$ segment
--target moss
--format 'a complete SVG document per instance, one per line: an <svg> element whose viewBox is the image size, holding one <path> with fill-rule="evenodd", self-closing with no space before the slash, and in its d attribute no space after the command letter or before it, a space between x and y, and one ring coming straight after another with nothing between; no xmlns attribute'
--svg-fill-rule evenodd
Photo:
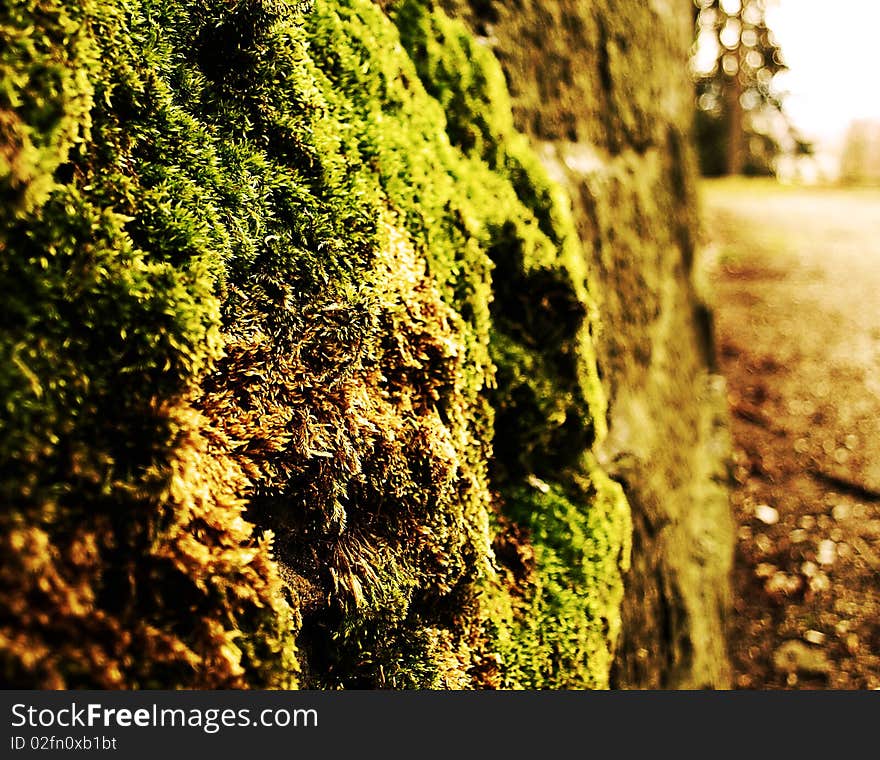
<svg viewBox="0 0 880 760"><path fill-rule="evenodd" d="M89 74L95 70L97 47L83 28L83 19L94 10L94 5L87 2L74 6L50 0L37 3L11 2L4 10L0 22L4 43L0 59L0 146L0 190L3 202L3 223L7 223L11 213L38 207L47 197L52 186L54 173L67 159L69 152L89 136L93 89ZM34 34L33 16L39 14L42 35Z"/></svg>
<svg viewBox="0 0 880 760"><path fill-rule="evenodd" d="M506 81L510 84L512 108L516 126L531 136L560 143L582 143L614 155L632 149L640 153L665 143L665 130L670 123L678 123L691 105L691 86L687 83L686 53L692 42L692 20L687 13L659 1L647 3L636 0L594 0L587 5L579 0L557 0L551 4L537 0L520 0L515 5L499 0L437 0L448 12L464 19L503 63Z"/></svg>
<svg viewBox="0 0 880 760"><path fill-rule="evenodd" d="M495 228L488 252L494 263L491 350L496 370L496 389L491 395L495 415L492 478L505 519L526 530L535 562L526 587L486 591L489 636L501 657L500 685L532 688L605 687L619 625L618 607L622 598L621 572L628 562L628 512L622 492L605 478L587 453L605 435L605 397L598 378L591 333L598 319L586 276L586 267L566 196L550 179L522 135L515 131L504 79L496 59L475 41L464 25L419 1L397 3L392 15L427 90L444 106L450 138L466 155L478 157L506 180L518 199L534 216L540 235L527 236L514 218ZM585 544L584 531L591 533L589 548Z"/></svg>
<svg viewBox="0 0 880 760"><path fill-rule="evenodd" d="M4 12L4 29L37 24L49 47L3 57L5 105L18 118L2 185L14 202L3 231L0 288L9 299L4 335L3 408L7 545L0 577L0 649L7 682L23 685L166 686L456 687L480 685L548 687L605 685L614 643L628 523L625 502L587 455L604 433L605 407L592 344L595 310L568 201L515 129L500 67L459 24L428 3L389 4L388 15L368 0L318 0L313 7L276 0L95 2L76 11L31 0ZM59 79L43 95L56 114L22 100L42 56L55 63ZM499 550L507 544L535 558L521 579Z"/></svg>
<svg viewBox="0 0 880 760"><path fill-rule="evenodd" d="M593 468L591 477L579 477L577 485L567 490L534 477L508 495L508 511L528 532L531 546L528 573L519 579L509 569L506 590L489 590L485 604L493 611L488 628L504 666L495 676L502 688L553 689L606 688L614 654L613 643L617 641L621 626L619 608L624 596L621 574L629 568L629 508L621 487Z"/></svg>
<svg viewBox="0 0 880 760"><path fill-rule="evenodd" d="M35 1L5 7L4 28L26 25L43 58L14 51L4 65L3 86L31 144L43 149L31 175L14 167L8 189L22 199L6 211L0 244L4 252L0 281L6 304L2 336L3 458L3 564L0 577L3 682L22 686L115 687L287 685L296 682L292 611L284 600L268 534L259 542L241 516L248 484L228 456L229 446L191 406L200 382L222 352L219 291L223 280L222 253L230 248L221 218L219 161L212 143L176 102L168 82L174 67L151 38L143 11L107 3L66 6ZM42 76L61 85L41 90ZM31 94L15 100L16 87Z"/></svg>
<svg viewBox="0 0 880 760"><path fill-rule="evenodd" d="M729 685L724 639L725 615L729 613L729 561L732 539L724 473L724 403L717 379L709 377L713 363L710 325L693 283L695 213L693 156L689 146L693 103L686 61L694 30L686 7L666 1L610 0L505 3L501 0L440 0L443 7L464 19L501 63L510 91L515 125L539 142L541 159L569 191L590 274L592 293L603 320L592 334L608 402L608 435L594 449L604 468L623 484L634 515L633 564L625 579L624 624L612 681L615 686L666 688Z"/></svg>

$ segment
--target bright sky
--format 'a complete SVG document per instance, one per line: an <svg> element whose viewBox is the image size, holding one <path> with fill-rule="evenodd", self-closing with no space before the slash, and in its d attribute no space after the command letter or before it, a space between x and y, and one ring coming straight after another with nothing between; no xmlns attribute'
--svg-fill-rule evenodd
<svg viewBox="0 0 880 760"><path fill-rule="evenodd" d="M852 120L862 118L880 119L880 90L877 86L880 51L880 2L876 0L768 0L767 23L774 32L790 71L778 77L777 82L781 89L790 93L784 102L792 119L808 138L833 138L844 132Z"/></svg>

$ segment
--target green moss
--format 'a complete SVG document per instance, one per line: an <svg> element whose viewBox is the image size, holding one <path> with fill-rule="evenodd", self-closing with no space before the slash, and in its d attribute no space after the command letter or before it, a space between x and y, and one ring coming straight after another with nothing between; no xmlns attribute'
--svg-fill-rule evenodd
<svg viewBox="0 0 880 760"><path fill-rule="evenodd" d="M509 494L509 513L528 530L534 548L533 567L529 578L512 598L501 601L497 595L488 603L494 607L493 629L504 665L501 686L532 689L608 688L613 651L608 642L616 642L621 626L619 608L624 595L621 574L629 567L629 507L619 485L593 469L592 479L583 479L569 493L535 478Z"/></svg>
<svg viewBox="0 0 880 760"><path fill-rule="evenodd" d="M295 683L292 612L284 601L267 540L258 544L241 516L244 478L208 424L189 406L200 382L222 353L219 293L224 277L222 260L230 245L223 223L223 178L215 144L178 104L170 83L174 69L168 47L158 44L144 9L89 2L74 11L48 2L15 3L4 10L4 28L26 27L30 42L4 60L3 89L29 143L43 156L27 172L14 162L7 189L22 199L6 209L1 240L0 288L6 303L0 344L4 479L2 609L4 682L48 686L202 686L281 685Z"/></svg>
<svg viewBox="0 0 880 760"><path fill-rule="evenodd" d="M53 174L66 160L70 151L89 136L93 89L90 74L96 70L97 48L90 36L83 32L83 19L94 11L94 4L87 2L75 6L50 0L38 3L14 2L8 4L0 18L0 29L4 42L0 58L0 189L3 203L2 221L7 223L12 213L33 208L45 201L53 184ZM39 13L41 34L34 34L33 15Z"/></svg>
<svg viewBox="0 0 880 760"><path fill-rule="evenodd" d="M393 16L426 88L444 107L451 140L468 155L480 158L506 180L537 223L539 234L525 232L514 218L495 228L489 251L494 263L491 349L496 371L496 391L491 395L495 418L492 476L505 517L528 530L536 561L528 587L513 590L513 601L492 600L489 627L503 658L501 684L533 688L605 686L619 626L618 608L622 597L621 572L627 561L628 512L622 492L589 463L588 451L605 433L605 400L597 372L590 330L598 319L586 277L586 267L566 196L549 178L524 138L514 130L509 100L500 67L492 55L477 43L461 23L419 2L397 3ZM549 498L529 485L537 476L546 480ZM602 536L586 547L583 530Z"/></svg>
<svg viewBox="0 0 880 760"><path fill-rule="evenodd" d="M43 14L36 0L16 5L9 26L42 23L61 77L44 96L61 115L52 119L13 98L27 87L37 52L4 57L4 92L33 150L3 175L15 211L3 231L0 288L11 300L2 346L3 454L12 466L2 488L13 508L4 517L12 560L0 574L3 670L11 683L116 686L305 686L322 687L600 686L606 685L627 536L626 504L586 455L604 431L605 408L590 337L594 308L568 201L515 129L500 68L459 24L425 3L401 2L387 16L368 0L319 0L311 7L272 0L95 2L76 16ZM519 531L536 562L520 588L506 582L511 570L494 550ZM84 637L69 635L87 617L95 621ZM15 586L25 571L35 579L34 590ZM486 675L491 658L501 658L501 676ZM41 664L28 653L56 652Z"/></svg>

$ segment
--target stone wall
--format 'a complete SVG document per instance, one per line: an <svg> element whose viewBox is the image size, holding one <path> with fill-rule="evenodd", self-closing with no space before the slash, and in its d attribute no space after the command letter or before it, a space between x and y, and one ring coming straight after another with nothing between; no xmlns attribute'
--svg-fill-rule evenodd
<svg viewBox="0 0 880 760"><path fill-rule="evenodd" d="M634 522L632 567L626 577L622 640L615 664L614 682L621 687L692 688L729 685L725 634L733 540L727 493L728 444L723 380L716 374L710 314L699 296L699 271L695 272L697 205L690 137L693 100L686 62L693 32L689 2L504 2L446 2L461 14L502 63L511 92L516 125L530 135L552 177L568 189L599 312L596 340L599 368L609 401L607 438L597 446L600 464L625 487Z"/></svg>
<svg viewBox="0 0 880 760"><path fill-rule="evenodd" d="M693 282L695 202L688 132L690 97L685 65L690 15L688 3L446 2L419 0L266 0L149 2L21 0L0 11L6 41L0 54L0 190L3 194L0 285L7 307L0 346L5 510L0 517L0 671L6 684L29 687L572 688L618 686L724 686L727 680L722 631L731 540L722 466L726 452L708 325Z"/></svg>

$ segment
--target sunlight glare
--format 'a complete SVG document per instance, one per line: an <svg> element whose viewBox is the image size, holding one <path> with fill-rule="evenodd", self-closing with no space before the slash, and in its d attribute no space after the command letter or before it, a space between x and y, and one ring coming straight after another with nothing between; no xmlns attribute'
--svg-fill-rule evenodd
<svg viewBox="0 0 880 760"><path fill-rule="evenodd" d="M809 136L835 138L842 135L851 121L858 119L880 119L880 98L873 83L873 73L876 69L877 30L880 26L880 4L863 0L838 0L834 4L823 0L777 0L767 7L767 21L782 49L784 60L791 70L778 76L775 85L787 91L786 108L796 124Z"/></svg>

